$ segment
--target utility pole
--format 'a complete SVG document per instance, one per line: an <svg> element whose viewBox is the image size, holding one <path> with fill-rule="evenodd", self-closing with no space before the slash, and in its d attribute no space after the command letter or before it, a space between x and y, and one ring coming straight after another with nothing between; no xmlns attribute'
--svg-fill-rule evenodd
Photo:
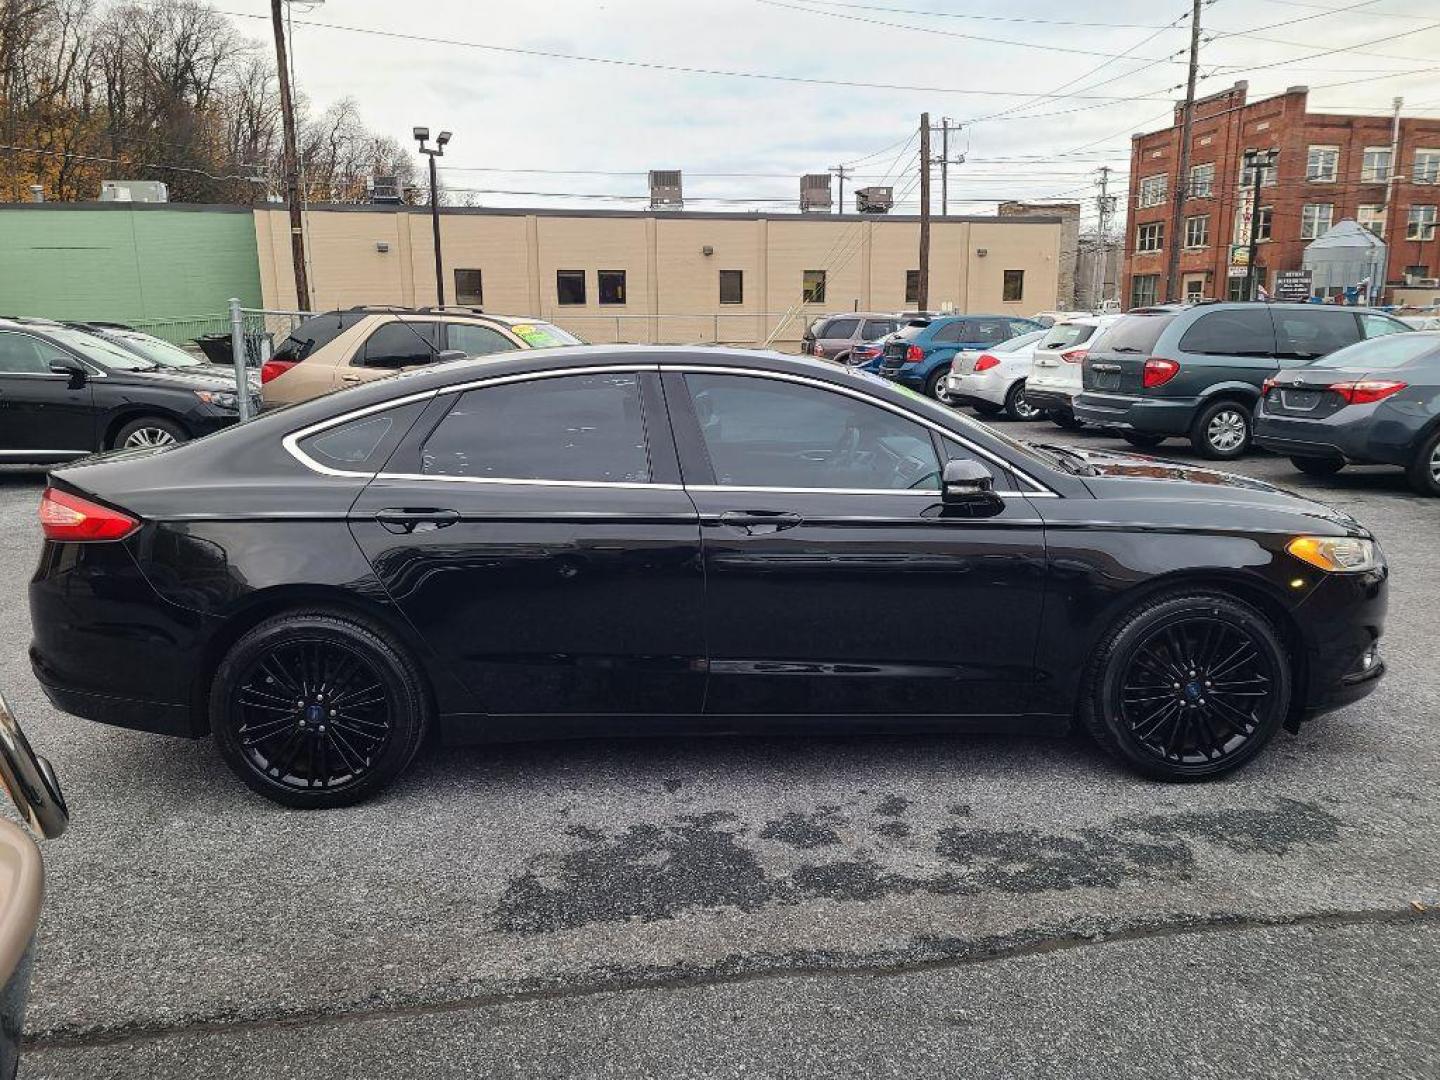
<svg viewBox="0 0 1440 1080"><path fill-rule="evenodd" d="M1252 170L1251 214L1248 241L1248 253L1245 280L1245 301L1253 300L1255 295L1255 275L1258 252L1261 189L1264 175L1274 161L1276 150L1265 151L1247 150L1244 156L1246 166Z"/></svg>
<svg viewBox="0 0 1440 1080"><path fill-rule="evenodd" d="M1183 238L1181 234L1184 223L1184 205L1188 192L1188 176L1191 158L1191 143L1200 45L1202 0L1192 0L1191 29L1187 90L1183 113L1180 151L1178 157L1176 182L1173 186L1173 204L1165 283L1167 300L1181 300L1179 284L1179 261Z"/></svg>
<svg viewBox="0 0 1440 1080"><path fill-rule="evenodd" d="M283 126L285 175L290 224L292 257L298 309L303 312L311 309L306 265L303 219L298 176L299 162L292 86L290 82L282 7L282 0L271 0L272 21L275 41Z"/></svg>
<svg viewBox="0 0 1440 1080"><path fill-rule="evenodd" d="M847 169L844 165L830 167L830 171L838 176L839 184L838 198L835 213L844 214L844 202L845 184Z"/></svg>
<svg viewBox="0 0 1440 1080"><path fill-rule="evenodd" d="M942 117L941 183L942 187L941 196L941 216L948 216L948 167L949 163L948 136L952 119L946 117Z"/></svg>
<svg viewBox="0 0 1440 1080"><path fill-rule="evenodd" d="M1388 238L1392 233L1391 214L1394 188L1397 181L1400 158L1400 116L1404 98L1397 96L1393 100L1392 135L1390 147L1390 164L1387 174L1383 212L1382 239L1386 244L1386 255L1387 265L1381 269L1379 282L1372 280L1366 302L1373 304L1379 303L1382 298L1381 293L1390 278L1388 267L1389 251Z"/></svg>
<svg viewBox="0 0 1440 1080"><path fill-rule="evenodd" d="M919 237L917 308L921 311L929 310L930 202L930 136L929 113L925 112L920 116L920 147L919 151L921 216Z"/></svg>
<svg viewBox="0 0 1440 1080"><path fill-rule="evenodd" d="M1108 253L1108 217L1112 207L1108 192L1109 166L1101 166L1098 183L1100 190L1097 200L1098 219L1097 232L1097 248L1093 280L1092 296L1095 310L1101 310L1104 302L1104 285L1106 265Z"/></svg>

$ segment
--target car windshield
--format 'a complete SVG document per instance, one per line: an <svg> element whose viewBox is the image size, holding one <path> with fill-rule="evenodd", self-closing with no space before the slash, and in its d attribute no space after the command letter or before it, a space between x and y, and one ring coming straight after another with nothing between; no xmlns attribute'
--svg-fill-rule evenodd
<svg viewBox="0 0 1440 1080"><path fill-rule="evenodd" d="M1089 339L1096 329L1093 325L1072 322L1056 323L1045 333L1043 338L1037 346L1037 350L1064 350Z"/></svg>
<svg viewBox="0 0 1440 1080"><path fill-rule="evenodd" d="M1355 343L1323 356L1307 366L1312 368L1381 370L1402 367L1416 360L1432 356L1440 359L1440 334L1423 332L1388 335Z"/></svg>
<svg viewBox="0 0 1440 1080"><path fill-rule="evenodd" d="M64 327L46 327L45 334L106 368L117 370L142 371L156 370L160 365L121 346L91 333Z"/></svg>
<svg viewBox="0 0 1440 1080"><path fill-rule="evenodd" d="M1122 317L1111 326L1106 333L1104 345L1106 351L1150 354L1164 330L1178 315L1172 312L1151 314L1133 314Z"/></svg>
<svg viewBox="0 0 1440 1080"><path fill-rule="evenodd" d="M190 353L182 348L161 339L138 333L118 332L101 335L103 340L108 340L139 355L143 358L165 367L183 368L204 364L205 360Z"/></svg>

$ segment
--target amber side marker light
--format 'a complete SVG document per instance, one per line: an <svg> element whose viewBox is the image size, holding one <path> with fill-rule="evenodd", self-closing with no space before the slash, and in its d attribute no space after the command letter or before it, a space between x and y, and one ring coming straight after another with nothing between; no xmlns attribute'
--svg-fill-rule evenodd
<svg viewBox="0 0 1440 1080"><path fill-rule="evenodd" d="M1374 541L1352 537L1324 537L1302 536L1292 539L1286 546L1287 552L1298 559L1321 570L1332 573L1357 573L1375 569L1378 565Z"/></svg>

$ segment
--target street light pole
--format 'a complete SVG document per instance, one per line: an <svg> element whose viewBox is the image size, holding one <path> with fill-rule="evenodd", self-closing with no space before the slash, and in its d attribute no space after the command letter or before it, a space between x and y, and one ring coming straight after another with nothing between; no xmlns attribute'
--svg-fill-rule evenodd
<svg viewBox="0 0 1440 1080"><path fill-rule="evenodd" d="M437 295L437 305L443 307L445 303L445 293L442 260L440 220L438 202L438 184L436 158L444 155L444 149L453 135L448 131L441 131L436 137L434 148L426 146L429 136L429 128L417 126L413 130L413 135L419 145L419 152L429 157L429 184L432 225L435 276Z"/></svg>

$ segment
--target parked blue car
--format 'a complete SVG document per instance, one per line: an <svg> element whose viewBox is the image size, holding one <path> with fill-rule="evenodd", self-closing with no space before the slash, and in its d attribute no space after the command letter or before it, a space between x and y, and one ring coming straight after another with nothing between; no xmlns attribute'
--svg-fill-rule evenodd
<svg viewBox="0 0 1440 1080"><path fill-rule="evenodd" d="M939 400L942 383L957 352L964 350L982 350L1019 335L1045 328L1041 323L1027 318L983 315L953 315L913 319L899 331L885 338L883 352L864 367Z"/></svg>

